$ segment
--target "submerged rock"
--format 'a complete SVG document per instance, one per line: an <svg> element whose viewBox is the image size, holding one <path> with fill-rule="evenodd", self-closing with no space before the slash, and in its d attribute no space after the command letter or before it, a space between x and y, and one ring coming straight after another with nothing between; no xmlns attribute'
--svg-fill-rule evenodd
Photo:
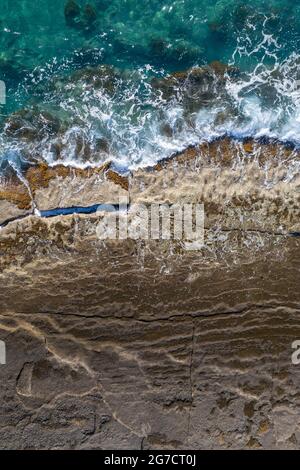
<svg viewBox="0 0 300 470"><path fill-rule="evenodd" d="M118 190L129 197L130 204L143 203L203 202L205 209L205 245L194 251L187 250L181 240L99 239L97 229L106 213L65 215L47 219L31 215L7 224L0 232L0 338L6 342L9 360L3 371L6 386L0 390L1 399L6 403L7 393L15 413L6 412L2 449L21 448L59 449L120 448L120 442L127 448L176 449L217 448L297 448L299 443L290 424L300 420L298 395L299 377L291 360L291 344L300 337L297 307L299 303L300 239L289 235L289 230L299 230L299 176L295 165L300 153L274 142L268 144L254 141L238 142L223 140L191 148L153 167L133 172L128 179L114 173L110 167L82 170L42 165L31 168L25 175L38 209L78 204L114 201ZM7 202L18 186L16 179L0 203Z"/></svg>
<svg viewBox="0 0 300 470"><path fill-rule="evenodd" d="M29 167L24 174L24 178L28 185L28 190L21 184L22 191L16 190L14 200L11 195L12 189L2 192L2 199L18 204L20 208L27 208L30 201L29 191L38 209L43 210L76 206L89 206L102 203L117 204L119 196L128 194L131 204L149 204L156 202L171 204L182 202L192 202L203 203L208 210L206 217L206 228L221 230L241 230L266 231L283 234L300 231L299 219L300 213L297 207L297 195L300 185L296 162L300 159L299 152L289 147L276 143L262 143L252 140L241 143L225 138L211 143L193 147L159 163L153 168L134 171L129 179L113 171L109 163L94 168L76 169L61 165L51 167L44 163ZM26 204L22 206L22 197L25 197ZM17 189L21 182L17 181Z"/></svg>
<svg viewBox="0 0 300 470"><path fill-rule="evenodd" d="M239 143L226 138L214 142L193 147L157 164L154 168L146 171L141 169L133 173L130 188L130 199L132 203L140 203L148 205L153 202L171 204L182 203L203 203L205 208L205 227L217 230L263 231L283 234L300 230L299 218L300 210L296 207L300 185L300 179L296 169L300 158L299 152L293 149L277 143L262 143L251 140Z"/></svg>
<svg viewBox="0 0 300 470"><path fill-rule="evenodd" d="M80 7L76 2L75 0L68 0L66 4L65 3L64 13L66 21L66 23L70 26L76 26L79 20L81 12L81 8Z"/></svg>
<svg viewBox="0 0 300 470"><path fill-rule="evenodd" d="M65 81L71 84L75 84L80 83L86 86L91 86L96 89L103 88L107 92L112 93L115 91L118 81L122 76L121 72L117 68L107 65L101 65L93 67L85 67L75 72L69 76Z"/></svg>
<svg viewBox="0 0 300 470"><path fill-rule="evenodd" d="M9 147L11 138L21 153L31 161L64 162L75 162L80 164L106 162L110 154L114 156L122 154L123 159L127 153L130 163L140 160L145 147L149 147L149 152L153 151L153 161L162 152L167 153L168 141L174 138L176 142L186 141L189 133L196 137L199 133L201 139L201 111L205 113L208 106L212 112L209 116L218 133L222 133L222 127L226 128L226 123L237 118L238 110L233 106L226 88L228 77L238 73L235 69L219 62L214 62L206 67L197 67L180 72L176 72L165 78L146 78L141 76L141 72L122 71L112 66L102 65L82 68L69 75L56 77L44 87L45 102L27 109L16 112L7 118L4 124L4 128ZM158 110L157 100L162 97L165 101ZM157 134L157 145L153 140L153 134ZM125 94L128 88L132 89L132 94ZM170 112L174 103L174 111Z"/></svg>
<svg viewBox="0 0 300 470"><path fill-rule="evenodd" d="M64 12L67 25L73 28L81 30L89 30L93 27L95 22L97 19L97 14L95 8L91 4L87 4L82 8L73 0L68 0L65 6Z"/></svg>
<svg viewBox="0 0 300 470"><path fill-rule="evenodd" d="M81 206L85 207L97 204L119 204L119 197L127 197L128 189L128 180L111 170L109 163L97 168L77 169L58 165L53 167L49 167L45 164L41 164L28 170L25 176L33 196L36 205L40 211L44 211L61 208Z"/></svg>
<svg viewBox="0 0 300 470"><path fill-rule="evenodd" d="M83 13L83 19L87 27L91 27L97 19L97 15L96 11L92 5L88 4L84 6Z"/></svg>
<svg viewBox="0 0 300 470"><path fill-rule="evenodd" d="M9 116L4 125L4 131L8 137L21 138L31 141L37 138L41 139L47 136L57 134L61 129L61 124L58 118L48 112L34 108L32 109L24 109L16 112Z"/></svg>
<svg viewBox="0 0 300 470"><path fill-rule="evenodd" d="M33 211L33 203L29 188L20 180L14 171L10 168L10 175L8 172L5 177L0 178L0 226L10 221L27 215Z"/></svg>

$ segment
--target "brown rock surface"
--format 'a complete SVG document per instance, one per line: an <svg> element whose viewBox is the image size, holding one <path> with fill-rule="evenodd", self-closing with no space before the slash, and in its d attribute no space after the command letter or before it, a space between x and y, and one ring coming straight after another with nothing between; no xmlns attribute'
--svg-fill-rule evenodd
<svg viewBox="0 0 300 470"><path fill-rule="evenodd" d="M186 251L179 241L98 240L96 228L103 215L71 215L45 219L32 215L8 224L0 231L0 338L7 344L7 365L0 365L1 382L1 404L0 412L1 448L125 449L132 448L171 449L236 448L298 448L300 439L300 418L299 403L300 367L291 363L292 342L300 338L299 322L300 240L293 232L298 222L298 195L297 154L290 149L251 142L236 147L225 141L198 149L192 149L152 169L135 171L129 181L130 202L204 202L206 218L205 246L199 251ZM56 181L64 184L69 176L55 175L44 188L31 185L35 197Z"/></svg>
<svg viewBox="0 0 300 470"><path fill-rule="evenodd" d="M209 144L204 144L198 147L193 147L169 160L160 163L153 168L146 170L138 170L133 176L130 186L130 202L148 204L152 202L166 203L171 204L181 202L196 202L205 204L206 228L211 227L229 230L233 229L267 231L276 232L296 231L300 230L299 220L300 212L300 178L298 170L300 155L295 150L276 144L261 144L249 141L241 144L226 139Z"/></svg>
<svg viewBox="0 0 300 470"><path fill-rule="evenodd" d="M23 183L15 177L12 178L0 179L0 226L6 222L29 214L32 210L32 199L29 188Z"/></svg>

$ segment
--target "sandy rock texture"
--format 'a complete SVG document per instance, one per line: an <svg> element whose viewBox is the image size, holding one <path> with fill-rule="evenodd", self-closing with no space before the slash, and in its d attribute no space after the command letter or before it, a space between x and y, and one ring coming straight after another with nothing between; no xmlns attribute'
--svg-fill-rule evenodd
<svg viewBox="0 0 300 470"><path fill-rule="evenodd" d="M73 169L31 167L25 176L32 206L37 209L57 207L101 203L107 193L111 203L117 195L128 195L129 204L159 202L202 202L205 208L205 245L197 251L187 251L181 240L99 240L96 229L105 214L76 214L47 218L39 217L31 211L4 224L0 231L0 340L5 341L7 349L7 365L0 365L0 411L1 449L135 449L298 448L300 439L300 365L294 365L291 360L293 341L300 339L299 312L300 260L298 154L293 150L279 145L250 142L239 144L223 140L209 145L191 149L152 168L142 169L125 178L106 168L83 173ZM5 195L0 205L10 204L19 209L18 202ZM93 200L93 192L96 185L100 189Z"/></svg>
<svg viewBox="0 0 300 470"><path fill-rule="evenodd" d="M33 202L29 187L25 183L17 178L17 176L14 172L4 179L0 179L0 225L4 224L19 217L25 216L31 213L33 209Z"/></svg>

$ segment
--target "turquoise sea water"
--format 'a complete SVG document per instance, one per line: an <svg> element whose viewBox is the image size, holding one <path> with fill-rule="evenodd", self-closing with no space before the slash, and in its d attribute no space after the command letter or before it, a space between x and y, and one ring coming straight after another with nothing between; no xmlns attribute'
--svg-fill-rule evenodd
<svg viewBox="0 0 300 470"><path fill-rule="evenodd" d="M6 104L1 106L0 161L17 161L31 157L44 159L51 163L62 161L74 164L95 164L111 158L121 167L130 167L152 163L189 145L226 134L239 138L252 136L274 138L300 144L300 94L298 84L300 77L300 1L284 0L254 0L248 3L237 0L89 0L0 0L0 79L5 82L7 90ZM166 93L162 79L175 72L198 66L204 67L216 60L235 68L223 76L208 72L202 80L186 79ZM19 117L12 119L11 113L24 109Z"/></svg>

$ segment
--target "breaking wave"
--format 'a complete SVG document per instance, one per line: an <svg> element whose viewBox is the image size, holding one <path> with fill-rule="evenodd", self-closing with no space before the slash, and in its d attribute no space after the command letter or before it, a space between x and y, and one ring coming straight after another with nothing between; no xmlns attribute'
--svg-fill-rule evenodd
<svg viewBox="0 0 300 470"><path fill-rule="evenodd" d="M227 67L220 63L195 65L185 72L171 74L165 69L148 64L133 69L99 65L69 72L67 61L57 67L56 60L28 74L18 87L15 96L21 102L26 93L32 98L26 111L13 113L4 120L0 143L2 162L11 162L42 159L52 165L60 163L78 166L97 165L111 159L120 171L153 164L189 146L227 136L237 139L253 138L257 139L266 138L300 146L300 55L293 50L285 57L285 47L271 31L267 24L274 19L261 14L260 19L249 17L238 37Z"/></svg>

